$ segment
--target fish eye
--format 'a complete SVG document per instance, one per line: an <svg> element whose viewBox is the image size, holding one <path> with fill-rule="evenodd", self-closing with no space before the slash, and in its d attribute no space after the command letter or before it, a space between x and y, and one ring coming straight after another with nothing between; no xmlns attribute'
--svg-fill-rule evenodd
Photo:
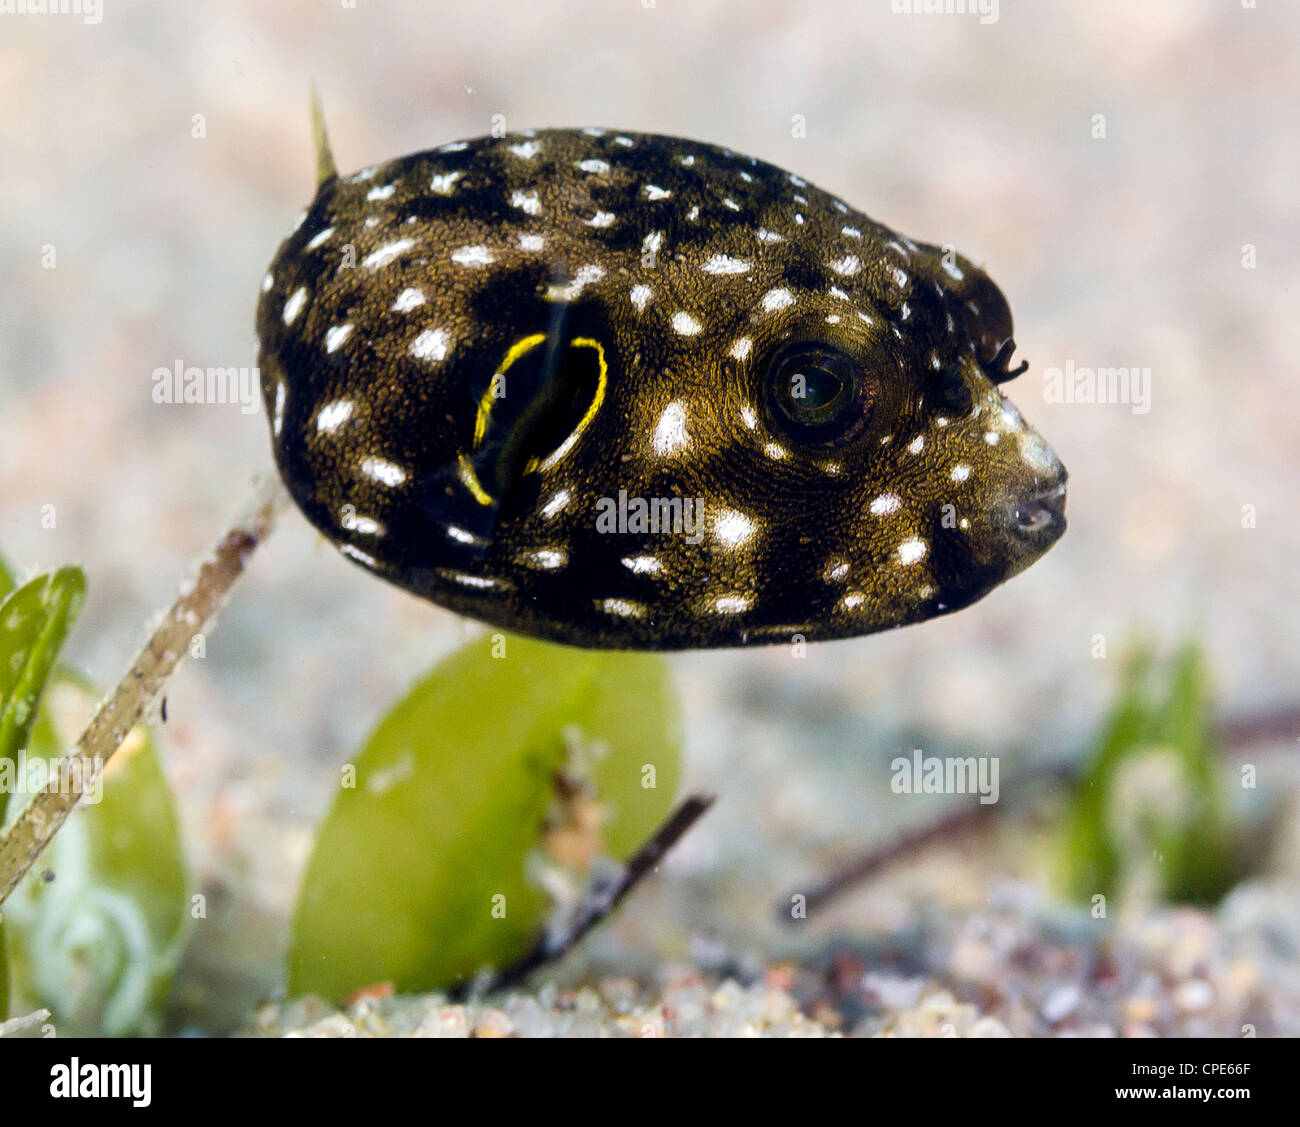
<svg viewBox="0 0 1300 1127"><path fill-rule="evenodd" d="M824 344L797 342L782 349L768 365L766 380L767 396L777 422L790 436L802 442L833 446L846 442L859 432L871 416L880 385L853 356Z"/></svg>

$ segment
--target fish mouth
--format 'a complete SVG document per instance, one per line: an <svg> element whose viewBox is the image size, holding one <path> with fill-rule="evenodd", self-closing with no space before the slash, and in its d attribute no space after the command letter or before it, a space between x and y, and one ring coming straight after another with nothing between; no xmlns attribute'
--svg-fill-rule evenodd
<svg viewBox="0 0 1300 1127"><path fill-rule="evenodd" d="M1063 534L1067 525L1065 513L1067 477L1063 474L1060 478L1044 490L1014 501L1009 507L1010 526L1013 534L1043 550Z"/></svg>

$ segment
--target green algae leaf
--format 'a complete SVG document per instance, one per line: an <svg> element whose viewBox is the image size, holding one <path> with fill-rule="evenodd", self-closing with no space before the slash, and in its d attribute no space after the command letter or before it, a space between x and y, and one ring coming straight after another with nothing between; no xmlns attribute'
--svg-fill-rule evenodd
<svg viewBox="0 0 1300 1127"><path fill-rule="evenodd" d="M14 792L14 775L38 714L41 696L59 651L84 602L85 576L78 568L64 568L52 574L41 576L18 588L7 566L0 560L0 827L4 824L10 794ZM0 922L0 1019L9 1013L10 977L5 952L5 932Z"/></svg>
<svg viewBox="0 0 1300 1127"><path fill-rule="evenodd" d="M1069 812L1064 851L1064 881L1073 895L1088 898L1100 894L1110 898L1135 888L1168 901L1207 904L1215 903L1244 875L1236 828L1224 813L1205 662L1199 646L1187 644L1158 676L1148 649L1140 648L1125 661L1120 694L1098 737Z"/></svg>
<svg viewBox="0 0 1300 1127"><path fill-rule="evenodd" d="M289 991L294 995L312 993L337 1001L363 986L390 982L402 993L448 987L489 965L500 966L523 955L544 923L551 904L533 878L538 860L556 856L543 847L544 828L557 803L557 771L569 778L578 748L581 774L599 816L601 851L624 861L668 816L680 773L680 717L666 662L656 655L586 651L497 634L473 642L443 661L386 715L343 775L342 788L320 831L297 906L288 960Z"/></svg>
<svg viewBox="0 0 1300 1127"><path fill-rule="evenodd" d="M160 1029L168 989L189 931L188 882L175 803L149 730L138 725L91 785L73 813L5 906L11 976L17 1009L49 1008L59 1036L156 1034ZM68 673L61 673L51 687L30 744L29 762L52 764L81 732L99 697L90 685Z"/></svg>
<svg viewBox="0 0 1300 1127"><path fill-rule="evenodd" d="M0 604L0 769L7 763L13 768L37 718L41 696L62 645L84 603L85 575L79 568L69 567L38 577L8 593ZM0 785L0 824L4 819L11 787Z"/></svg>
<svg viewBox="0 0 1300 1127"><path fill-rule="evenodd" d="M48 1008L59 1034L120 1034L155 1031L186 921L186 885L175 806L148 733L143 727L135 729L104 771L93 780L77 809L3 907L5 927L0 934L0 982L12 996L11 1008L0 990L0 1013ZM81 732L99 696L89 684L55 662L84 601L85 577L78 568L64 568L16 588L9 567L0 563L0 819L11 796L16 797L11 817L47 782L53 765Z"/></svg>

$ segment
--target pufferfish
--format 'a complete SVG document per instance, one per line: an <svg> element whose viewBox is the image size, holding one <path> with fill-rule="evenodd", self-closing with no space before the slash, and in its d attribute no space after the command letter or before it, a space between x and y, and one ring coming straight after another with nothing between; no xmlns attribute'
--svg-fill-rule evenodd
<svg viewBox="0 0 1300 1127"><path fill-rule="evenodd" d="M1015 346L1008 301L984 271L950 248L912 242L792 173L713 144L607 128L533 130L460 141L339 176L317 115L318 189L265 273L257 316L262 382L278 469L305 517L355 563L434 603L504 629L581 647L664 650L842 638L919 622L969 605L1040 557L1063 534L1066 470L1001 390Z"/></svg>

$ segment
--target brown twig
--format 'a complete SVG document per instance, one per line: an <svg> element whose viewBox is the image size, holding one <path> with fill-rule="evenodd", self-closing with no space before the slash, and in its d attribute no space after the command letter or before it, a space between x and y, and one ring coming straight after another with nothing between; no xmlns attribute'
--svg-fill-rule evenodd
<svg viewBox="0 0 1300 1127"><path fill-rule="evenodd" d="M958 809L924 826L903 831L886 843L868 850L844 863L806 892L801 892L806 916L824 907L856 885L873 878L889 867L939 843L950 842L985 825L999 809L1000 804L982 804L977 802ZM1052 764L1025 771L1016 782L1016 789L1022 793L1040 784L1065 785L1073 779L1076 770L1069 764ZM792 891L778 906L778 917L787 923L793 918L790 913Z"/></svg>
<svg viewBox="0 0 1300 1127"><path fill-rule="evenodd" d="M1218 737L1227 751L1267 743L1295 742L1300 739L1300 706L1290 706L1269 712L1224 718L1218 722Z"/></svg>
<svg viewBox="0 0 1300 1127"><path fill-rule="evenodd" d="M888 868L932 846L953 841L987 823L999 807L994 804L974 804L957 810L929 824L903 832L887 843L868 849L843 864L803 895L806 915L822 908L857 885L875 877ZM1224 751L1236 751L1245 747L1300 739L1300 708L1290 707L1267 713L1220 719L1215 726ZM1075 782L1081 774L1081 767L1074 763L1062 763L1028 769L1018 781L1019 789L1026 790L1040 783L1063 787ZM789 923L791 899L788 895L777 907L778 918Z"/></svg>
<svg viewBox="0 0 1300 1127"><path fill-rule="evenodd" d="M714 803L715 795L692 795L682 802L644 845L629 859L612 887L590 890L569 925L559 934L544 933L523 957L483 980L474 979L453 990L453 997L462 998L519 984L542 965L563 958L598 924L610 915L643 878L655 868L660 860Z"/></svg>
<svg viewBox="0 0 1300 1127"><path fill-rule="evenodd" d="M277 477L270 475L243 514L227 529L211 555L202 562L193 581L185 585L113 691L102 702L70 753L62 757L45 788L37 793L0 841L0 903L4 902L65 821L85 791L142 717L189 650L193 639L206 628L245 569L249 556L268 534L287 497Z"/></svg>

